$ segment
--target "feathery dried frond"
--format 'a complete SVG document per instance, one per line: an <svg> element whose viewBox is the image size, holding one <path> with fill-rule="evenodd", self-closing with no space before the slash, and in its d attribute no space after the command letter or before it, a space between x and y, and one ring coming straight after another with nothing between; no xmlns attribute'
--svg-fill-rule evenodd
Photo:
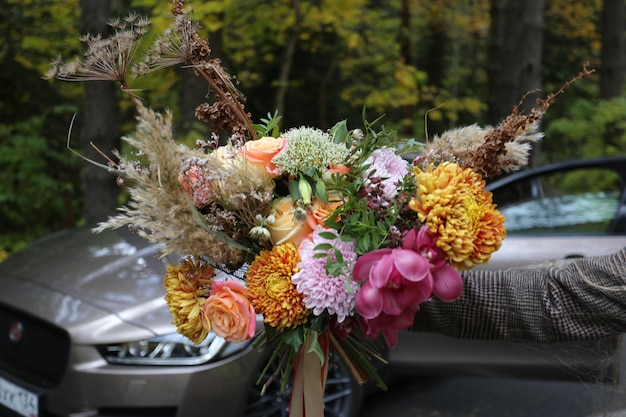
<svg viewBox="0 0 626 417"><path fill-rule="evenodd" d="M500 125L486 134L484 143L479 148L474 151L468 165L476 171L480 173L486 178L497 176L506 170L500 165L501 156L507 154L507 144L516 141L518 137L527 138L531 138L535 137L532 132L533 126L537 126L545 113L548 109L555 101L557 96L565 92L565 90L575 82L595 72L595 70L589 70L584 66L582 71L575 77L571 80L566 82L557 92L549 94L545 99L537 99L537 105L530 110L529 114L525 114L520 111L521 105L526 96L514 107L510 115L506 117Z"/></svg>
<svg viewBox="0 0 626 417"><path fill-rule="evenodd" d="M537 105L527 114L521 112L522 104L529 93L525 95L506 118L496 127L481 127L475 124L449 130L435 137L432 142L426 144L426 150L413 162L425 170L431 164L438 164L445 161L455 162L464 167L468 167L480 173L487 178L518 170L527 164L532 145L543 138L543 133L539 131L541 118L558 96L576 81L594 72L584 68L577 76L563 85L556 93L549 94L547 98L537 100Z"/></svg>
<svg viewBox="0 0 626 417"><path fill-rule="evenodd" d="M132 68L133 75L144 75L148 73L181 64L190 62L193 55L193 44L199 28L198 24L189 20L185 15L177 15L170 27L165 30L159 35L151 46L147 51L142 61L135 63Z"/></svg>
<svg viewBox="0 0 626 417"><path fill-rule="evenodd" d="M120 209L121 213L98 225L95 231L126 226L130 226L141 236L154 243L163 243L161 250L163 256L176 253L200 256L211 250L211 258L231 259L233 263L240 263L243 255L242 251L227 244L214 234L199 226L198 214L185 193L181 192L180 185L178 180L185 157L182 153L189 152L188 148L178 146L172 135L172 113L162 115L140 105L138 108L137 129L134 137L125 137L124 140L137 150L142 159L140 163L120 157L120 165L130 196L128 205Z"/></svg>
<svg viewBox="0 0 626 417"><path fill-rule="evenodd" d="M213 135L218 136L223 132L230 134L233 143L239 144L258 137L250 115L244 108L245 96L235 87L234 78L222 67L220 59L212 58L208 40L199 36L199 24L189 18L190 11L184 11L183 0L175 0L172 6L173 24L162 33L148 50L143 60L137 61L135 57L141 38L146 32L150 21L133 13L122 19L112 19L108 23L115 32L109 36L86 34L80 38L85 45L82 59L77 58L67 62L60 57L53 60L44 78L55 78L68 81L117 81L137 106L139 100L129 85L127 78L130 71L135 76L184 63L194 69L196 75L206 81L208 93L213 93L213 104L203 103L196 110L196 117L200 120L209 123Z"/></svg>
<svg viewBox="0 0 626 417"><path fill-rule="evenodd" d="M146 54L144 60L133 66L133 73L139 75L180 64L187 64L194 68L196 75L204 79L208 85L208 90L214 94L214 100L213 104L203 103L197 107L195 115L199 120L210 123L212 132L218 134L225 131L231 133L231 140L240 144L250 139L256 139L256 133L251 119L251 115L244 110L243 102L245 98L241 92L236 88L233 81L234 77L223 68L219 59L211 57L211 50L207 39L202 38L199 34L199 25L188 17L190 12L184 10L184 4L183 0L177 0L172 3L172 12L174 19L172 25L159 36Z"/></svg>
<svg viewBox="0 0 626 417"><path fill-rule="evenodd" d="M82 60L78 58L65 63L60 56L52 61L51 65L44 78L54 78L67 81L111 81L120 82L125 89L131 94L126 81L129 70L142 37L146 32L150 21L133 13L122 19L114 19L108 22L114 32L108 37L104 37L100 34L95 35L91 34L83 35L80 39L85 45Z"/></svg>
<svg viewBox="0 0 626 417"><path fill-rule="evenodd" d="M492 127L481 127L475 124L449 130L435 136L432 142L428 143L424 152L413 162L425 170L429 164L438 164L445 161L455 162L464 167L476 168L472 165L475 152L485 143L487 137L497 130ZM502 172L513 172L527 165L529 155L533 144L543 139L543 133L539 131L539 122L528 125L526 130L519 133L505 144L505 152L496 155L495 163Z"/></svg>

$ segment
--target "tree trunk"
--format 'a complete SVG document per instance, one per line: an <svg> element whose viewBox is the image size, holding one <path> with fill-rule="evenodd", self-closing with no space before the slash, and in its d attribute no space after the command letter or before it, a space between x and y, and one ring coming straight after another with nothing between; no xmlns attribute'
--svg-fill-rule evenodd
<svg viewBox="0 0 626 417"><path fill-rule="evenodd" d="M425 68L428 78L428 85L432 87L437 91L445 89L444 85L444 81L446 77L447 69L446 57L449 44L449 39L447 31L446 11L451 5L446 1L440 1L438 2L432 2L428 10L427 20L428 30L428 38L426 42L426 57ZM439 120L427 119L427 128L428 134L433 136L440 133L445 130L448 125L444 120ZM427 103L431 109L440 105L440 102L434 100Z"/></svg>
<svg viewBox="0 0 626 417"><path fill-rule="evenodd" d="M318 105L317 105L319 117L319 127L323 129L329 128L331 125L329 118L327 107L328 88L334 76L340 61L340 57L335 53L329 63L320 82L320 86L318 96Z"/></svg>
<svg viewBox="0 0 626 417"><path fill-rule="evenodd" d="M401 12L400 49L401 58L405 65L413 65L413 60L411 50L411 41L410 37L411 29L411 19L410 0L402 0ZM402 111L404 120L402 130L403 135L409 137L414 134L415 105L407 104L403 106Z"/></svg>
<svg viewBox="0 0 626 417"><path fill-rule="evenodd" d="M199 104L209 100L208 93L208 88L206 83L202 78L195 76L193 68L179 67L177 71L180 78L179 89L178 108L180 113L179 118L180 122L177 128L178 133L183 137L192 133L202 133L207 134L208 130L203 128L207 125L200 128L201 123L195 116L195 110Z"/></svg>
<svg viewBox="0 0 626 417"><path fill-rule="evenodd" d="M497 124L508 115L524 94L540 88L542 83L542 61L544 10L545 0L500 0L492 2L491 11L491 25L488 72L489 76L488 119L490 123ZM530 96L525 102L526 107L534 105L534 101Z"/></svg>
<svg viewBox="0 0 626 417"><path fill-rule="evenodd" d="M284 120L285 116L285 105L286 97L289 85L290 75L293 64L294 57L303 19L307 12L303 10L300 0L292 0L292 9L295 15L294 24L289 30L290 34L289 39L284 52L282 63L280 67L280 72L278 82L278 87L275 94L275 107Z"/></svg>
<svg viewBox="0 0 626 417"><path fill-rule="evenodd" d="M111 151L120 147L119 111L116 96L117 86L111 82L99 81L85 82L86 101L84 108L83 128L81 134L81 145L84 155L89 159L104 163L103 157L95 150L91 143L106 155L111 155ZM91 223L101 221L114 214L118 204L118 197L119 189L116 183L116 178L106 170L91 164L86 164L82 173L82 179L85 203L83 213L87 223ZM105 35L109 29L106 23L110 16L111 0L80 0L82 33L101 34Z"/></svg>
<svg viewBox="0 0 626 417"><path fill-rule="evenodd" d="M545 0L499 0L492 2L491 11L491 25L488 72L489 76L488 89L488 122L495 125L502 121L520 101L525 94L529 93L521 108L526 111L536 104L536 98L540 95L538 91L542 84L542 65L543 35ZM539 144L535 144L531 153L529 165L534 166L538 164L540 153Z"/></svg>
<svg viewBox="0 0 626 417"><path fill-rule="evenodd" d="M626 69L626 41L625 34L626 26L625 24L626 12L625 0L603 0L601 31L602 44L601 53L601 66L599 70L600 78L600 97L607 100L621 95Z"/></svg>
<svg viewBox="0 0 626 417"><path fill-rule="evenodd" d="M204 79L196 75L193 68L188 68L184 66L179 66L177 70L180 80L179 86L178 105L180 116L180 122L177 130L183 136L191 134L197 134L201 137L207 138L210 134L209 125L199 121L195 116L195 109L202 103L207 102L214 103L215 96L210 94L209 89ZM209 33L209 40L212 58L222 59L223 55L222 40L222 29ZM223 145L224 141L219 143Z"/></svg>

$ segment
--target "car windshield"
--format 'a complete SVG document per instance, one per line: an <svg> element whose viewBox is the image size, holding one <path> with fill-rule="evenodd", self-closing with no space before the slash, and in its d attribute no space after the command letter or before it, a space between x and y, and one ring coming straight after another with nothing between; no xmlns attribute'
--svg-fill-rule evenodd
<svg viewBox="0 0 626 417"><path fill-rule="evenodd" d="M512 235L552 235L611 234L614 219L619 210L622 190L624 186L620 176L613 169L593 168L586 168L567 171L557 171L522 179L493 191L494 199L500 211L506 218L507 234Z"/></svg>
<svg viewBox="0 0 626 417"><path fill-rule="evenodd" d="M598 192L537 199L506 207L501 208L501 212L506 218L506 225L508 234L564 234L607 233L611 222L618 206L619 196L618 192Z"/></svg>

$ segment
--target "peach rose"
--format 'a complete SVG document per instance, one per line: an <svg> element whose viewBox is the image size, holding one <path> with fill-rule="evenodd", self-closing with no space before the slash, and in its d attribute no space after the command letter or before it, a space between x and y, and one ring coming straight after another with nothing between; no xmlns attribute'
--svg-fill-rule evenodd
<svg viewBox="0 0 626 417"><path fill-rule="evenodd" d="M337 207L339 207L342 203L341 201L337 201L329 202L329 204L325 204L318 200L319 199L314 199L312 203L311 208L307 213L307 222L313 230L318 225L324 225L324 223Z"/></svg>
<svg viewBox="0 0 626 417"><path fill-rule="evenodd" d="M334 174L342 174L340 175L346 174L350 172L350 168L347 166L343 164L339 164L337 165L333 165L324 171L322 178L325 182L329 182Z"/></svg>
<svg viewBox="0 0 626 417"><path fill-rule="evenodd" d="M284 138L264 137L256 140L246 142L241 151L246 157L249 163L259 165L265 169L271 176L275 177L280 174L280 169L271 161L274 157L286 149L287 143Z"/></svg>
<svg viewBox="0 0 626 417"><path fill-rule="evenodd" d="M273 223L267 226L271 236L271 240L274 245L290 242L297 246L301 243L303 239L307 237L313 230L306 221L306 212L302 211L301 216L297 211L293 204L291 197L281 197L274 202L273 213L275 219Z"/></svg>
<svg viewBox="0 0 626 417"><path fill-rule="evenodd" d="M218 281L213 283L211 293L202 306L203 314L207 317L211 324L211 328L218 336L222 337L229 342L242 342L254 336L256 328L256 317L255 312L250 302L247 297L247 292L243 285L236 281L232 280Z"/></svg>
<svg viewBox="0 0 626 417"><path fill-rule="evenodd" d="M331 173L346 174L350 172L350 168L347 166L343 164L339 164L337 165L331 166L327 171Z"/></svg>

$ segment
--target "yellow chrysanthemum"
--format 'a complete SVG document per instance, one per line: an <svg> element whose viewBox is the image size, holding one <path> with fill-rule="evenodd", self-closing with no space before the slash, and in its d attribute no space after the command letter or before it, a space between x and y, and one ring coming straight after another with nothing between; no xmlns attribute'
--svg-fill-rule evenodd
<svg viewBox="0 0 626 417"><path fill-rule="evenodd" d="M246 284L248 291L248 296L256 313L264 315L264 322L279 329L292 328L304 323L310 313L305 306L302 295L296 289L291 280L292 276L298 271L297 265L300 260L299 252L293 243L285 243L273 247L271 251L262 251L251 264L246 273Z"/></svg>
<svg viewBox="0 0 626 417"><path fill-rule="evenodd" d="M206 263L185 259L181 265L168 265L164 283L166 291L165 300L174 319L172 323L176 326L178 332L196 344L201 342L206 338L211 327L210 322L202 316L201 307L209 294L214 273L214 268Z"/></svg>
<svg viewBox="0 0 626 417"><path fill-rule="evenodd" d="M499 248L506 234L503 217L492 202L492 194L484 189L485 183L481 176L470 168L463 169L457 163L445 162L435 168L431 166L425 171L414 167L418 189L417 198L409 202L410 208L418 213L419 220L427 226L430 232L437 237L437 245L449 256L451 265L459 269L470 269L473 265L486 263L493 252Z"/></svg>

